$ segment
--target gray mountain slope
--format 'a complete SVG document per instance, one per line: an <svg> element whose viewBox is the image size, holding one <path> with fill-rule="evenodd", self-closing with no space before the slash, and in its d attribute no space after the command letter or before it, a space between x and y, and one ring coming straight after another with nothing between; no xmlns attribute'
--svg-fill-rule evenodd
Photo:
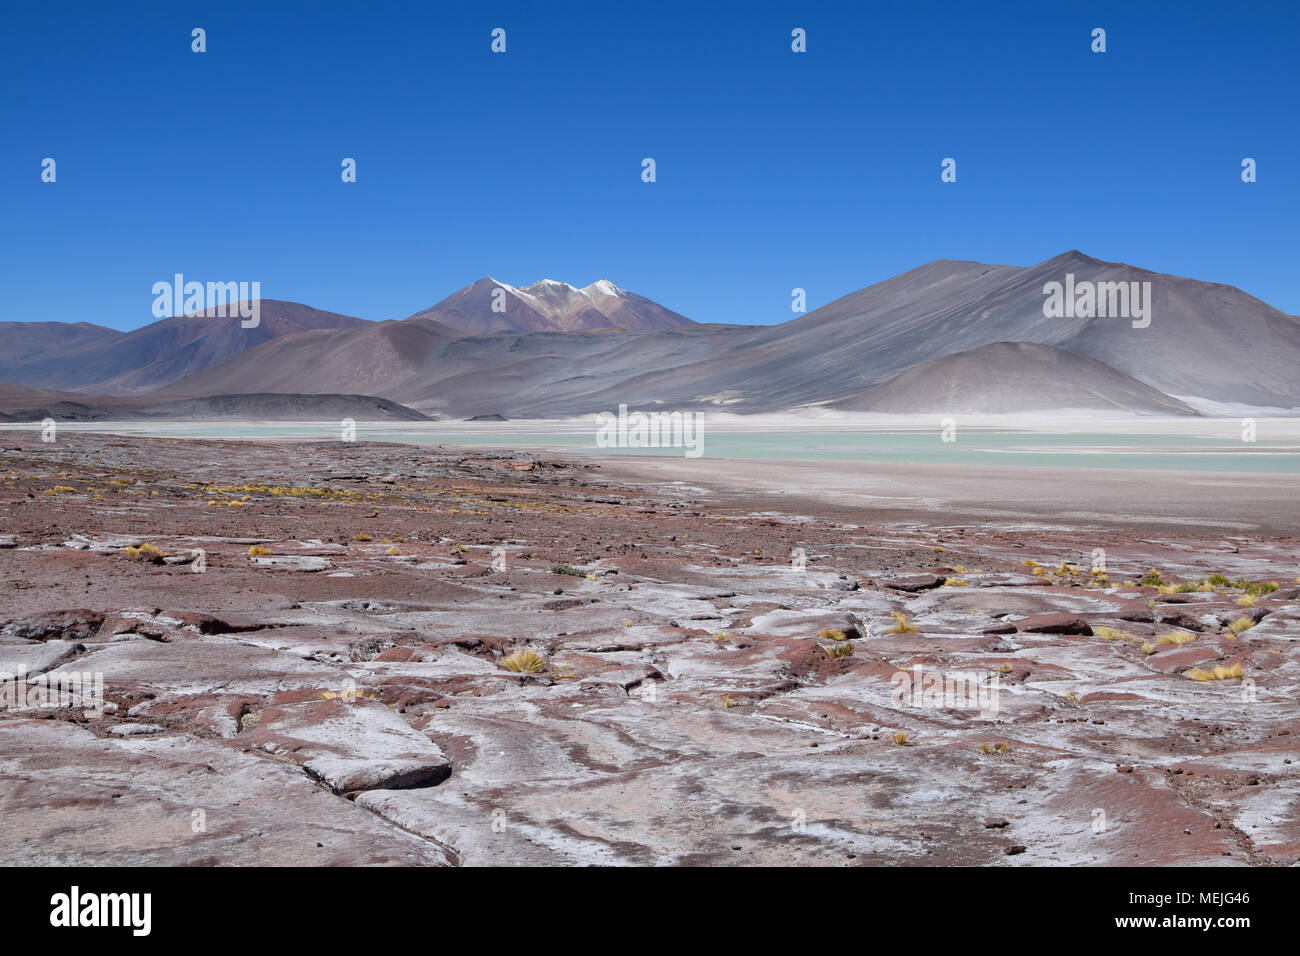
<svg viewBox="0 0 1300 956"><path fill-rule="evenodd" d="M205 314L167 318L110 339L64 350L43 352L26 360L0 356L0 381L34 387L94 392L104 394L135 394L149 391L225 360L272 338L311 329L337 329L368 325L368 320L319 310L301 304L262 299L259 326L244 329L239 318Z"/></svg>
<svg viewBox="0 0 1300 956"><path fill-rule="evenodd" d="M1023 342L994 343L913 366L892 379L834 403L834 407L846 410L892 413L924 412L947 413L1006 413L1058 409L1100 409L1139 414L1168 415L1197 415L1196 410L1091 358L1054 347Z"/></svg>
<svg viewBox="0 0 1300 956"><path fill-rule="evenodd" d="M635 403L656 402L659 398L652 385L642 389L638 381L646 370L693 364L711 354L725 353L733 341L746 339L753 331L744 327L692 326L667 331L617 334L583 333L509 335L463 338L447 343L431 357L425 368L398 385L392 392L404 402L448 414L474 414L488 404L508 415L552 416L578 414L618 405L618 400Z"/></svg>
<svg viewBox="0 0 1300 956"><path fill-rule="evenodd" d="M726 355L711 355L692 368L675 367L652 375L642 383L662 400L690 404L710 395L729 394L734 411L767 411L852 395L923 362L1002 341L1024 341L1070 349L1102 361L1155 389L1227 402L1300 408L1300 322L1237 289L1134 269L1070 252L1030 268L940 260L836 300L806 316L760 331ZM1086 281L1153 281L1154 310L1150 328L1134 329L1129 318L1052 319L1043 316L1044 285L1071 275ZM679 386L688 376L692 384L688 391Z"/></svg>
<svg viewBox="0 0 1300 956"><path fill-rule="evenodd" d="M460 417L488 412L537 416L579 414L590 410L592 401L607 402L623 394L625 401L655 401L651 388L639 389L637 381L647 367L653 369L695 362L753 334L752 328L692 325L662 332L617 333L597 332L505 333L467 337L429 320L378 323L362 330L308 332L282 337L246 351L234 359L178 381L156 394L175 396L274 390L329 393L370 392L440 414Z"/></svg>
<svg viewBox="0 0 1300 956"><path fill-rule="evenodd" d="M124 336L123 332L86 322L39 322L0 322L0 361L7 363L29 361L45 354L62 352L105 343Z"/></svg>
<svg viewBox="0 0 1300 956"><path fill-rule="evenodd" d="M440 346L461 336L454 330L425 319L376 323L340 330L312 330L278 337L154 392L159 396L197 396L216 393L252 393L273 390L297 393L392 394L398 384L425 367L430 356Z"/></svg>
<svg viewBox="0 0 1300 956"><path fill-rule="evenodd" d="M1107 264L1098 274L1153 282L1154 313L1150 329L1136 330L1107 319L1082 320L1077 334L1058 342L1062 347L1096 359L1170 395L1205 397L1213 401L1292 408L1300 407L1300 322L1235 287Z"/></svg>

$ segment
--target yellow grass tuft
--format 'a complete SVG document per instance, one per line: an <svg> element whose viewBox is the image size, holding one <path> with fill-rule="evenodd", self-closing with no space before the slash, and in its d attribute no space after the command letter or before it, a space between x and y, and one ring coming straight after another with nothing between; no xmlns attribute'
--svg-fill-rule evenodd
<svg viewBox="0 0 1300 956"><path fill-rule="evenodd" d="M964 587L968 586L968 582L964 578L956 577L947 577L944 582L944 586L960 587Z"/></svg>
<svg viewBox="0 0 1300 956"><path fill-rule="evenodd" d="M248 554L250 557L263 556L269 555L271 553L269 549L262 545L254 545L249 547Z"/></svg>
<svg viewBox="0 0 1300 956"><path fill-rule="evenodd" d="M851 643L846 642L829 646L819 645L831 659L837 659L852 656L854 652L854 648Z"/></svg>
<svg viewBox="0 0 1300 956"><path fill-rule="evenodd" d="M728 695L724 694L721 698L723 704L725 708L730 708L738 705L740 702L732 698Z"/></svg>
<svg viewBox="0 0 1300 956"><path fill-rule="evenodd" d="M138 560L143 560L158 564L168 555L152 544L144 543L139 546L126 546L121 549L128 557Z"/></svg>
<svg viewBox="0 0 1300 956"><path fill-rule="evenodd" d="M500 667L513 672L531 674L540 673L545 669L546 663L543 658L531 649L521 649L503 658L500 662Z"/></svg>
<svg viewBox="0 0 1300 956"><path fill-rule="evenodd" d="M1239 635L1245 631L1255 626L1255 621L1243 616L1231 622L1228 626L1233 635Z"/></svg>
<svg viewBox="0 0 1300 956"><path fill-rule="evenodd" d="M1190 632L1181 630L1161 635L1156 642L1159 645L1182 645L1195 640L1196 635Z"/></svg>
<svg viewBox="0 0 1300 956"><path fill-rule="evenodd" d="M1193 680L1202 682L1206 681L1240 679L1244 678L1244 670L1243 665L1239 662L1229 666L1217 665L1208 671L1197 668L1193 668L1185 672L1185 676Z"/></svg>
<svg viewBox="0 0 1300 956"><path fill-rule="evenodd" d="M894 610L891 614L897 622L889 629L888 633L914 633L919 630L913 623L909 622L905 614Z"/></svg>
<svg viewBox="0 0 1300 956"><path fill-rule="evenodd" d="M827 628L823 628L818 632L818 636L824 639L838 641L836 642L848 640L846 633L842 630Z"/></svg>
<svg viewBox="0 0 1300 956"><path fill-rule="evenodd" d="M899 730L892 738L893 743L897 745L904 745L908 743L908 736L903 732Z"/></svg>

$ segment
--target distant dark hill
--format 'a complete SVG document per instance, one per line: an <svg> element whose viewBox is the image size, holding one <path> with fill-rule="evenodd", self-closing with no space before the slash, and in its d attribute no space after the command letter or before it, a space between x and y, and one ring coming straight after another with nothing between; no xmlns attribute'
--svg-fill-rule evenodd
<svg viewBox="0 0 1300 956"><path fill-rule="evenodd" d="M134 416L134 399L114 396L88 396L81 393L32 388L8 384L0 384L0 422L29 422L52 418L62 421L84 421L118 419Z"/></svg>
<svg viewBox="0 0 1300 956"><path fill-rule="evenodd" d="M941 413L1010 413L1060 409L1100 409L1138 414L1197 415L1196 410L1095 360L1050 346L1016 342L991 344L913 366L891 380L833 404L839 409L888 413L930 412Z"/></svg>
<svg viewBox="0 0 1300 956"><path fill-rule="evenodd" d="M351 394L314 394L262 393L258 394L220 395L160 402L141 399L122 401L109 399L103 404L90 396L84 401L63 400L27 408L6 407L0 414L0 421L29 423L51 418L57 421L138 421L164 419L184 420L303 421L340 421L349 418L359 421L432 421L429 416L384 398Z"/></svg>
<svg viewBox="0 0 1300 956"><path fill-rule="evenodd" d="M224 419L282 421L340 421L347 418L358 420L431 421L429 416L384 398L352 394L307 394L261 393L257 394L220 395L174 401L142 408L141 413L146 416L201 420Z"/></svg>
<svg viewBox="0 0 1300 956"><path fill-rule="evenodd" d="M133 409L125 410L94 405L81 402L64 400L28 408L21 408L0 412L0 422L17 423L27 423L42 422L48 419L64 422L110 421L134 419L140 417Z"/></svg>

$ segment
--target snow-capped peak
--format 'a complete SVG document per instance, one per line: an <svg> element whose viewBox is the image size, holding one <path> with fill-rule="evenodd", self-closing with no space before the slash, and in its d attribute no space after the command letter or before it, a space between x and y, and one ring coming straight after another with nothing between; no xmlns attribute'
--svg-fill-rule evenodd
<svg viewBox="0 0 1300 956"><path fill-rule="evenodd" d="M625 296L624 291L607 279L602 278L583 291L597 291L610 296L621 298Z"/></svg>

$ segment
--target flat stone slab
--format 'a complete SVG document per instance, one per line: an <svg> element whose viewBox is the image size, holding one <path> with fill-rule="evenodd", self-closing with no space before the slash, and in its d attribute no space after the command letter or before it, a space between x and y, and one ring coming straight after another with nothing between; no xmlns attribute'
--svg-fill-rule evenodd
<svg viewBox="0 0 1300 956"><path fill-rule="evenodd" d="M1092 635L1092 626L1082 618L1068 614L1038 614L1018 619L1013 622L1020 631L1039 633L1058 634Z"/></svg>
<svg viewBox="0 0 1300 956"><path fill-rule="evenodd" d="M50 640L40 643L0 643L0 674L16 675L21 672L30 677L54 669L62 663L84 652L85 645L59 640Z"/></svg>
<svg viewBox="0 0 1300 956"><path fill-rule="evenodd" d="M398 789L433 786L448 778L452 767L438 747L389 708L362 696L367 692L345 688L342 697L271 706L261 711L255 729L247 735L248 743L270 753L283 754L302 765L306 771L338 793L374 789Z"/></svg>
<svg viewBox="0 0 1300 956"><path fill-rule="evenodd" d="M77 724L52 720L0 720L0 855L12 865L240 865L279 866L378 865L446 865L446 850L424 839L400 831L365 810L322 789L294 765L188 735L101 738Z"/></svg>
<svg viewBox="0 0 1300 956"><path fill-rule="evenodd" d="M328 557L312 555L273 555L252 557L251 561L257 567L277 570L307 572L319 572L327 570L333 567L333 563Z"/></svg>

